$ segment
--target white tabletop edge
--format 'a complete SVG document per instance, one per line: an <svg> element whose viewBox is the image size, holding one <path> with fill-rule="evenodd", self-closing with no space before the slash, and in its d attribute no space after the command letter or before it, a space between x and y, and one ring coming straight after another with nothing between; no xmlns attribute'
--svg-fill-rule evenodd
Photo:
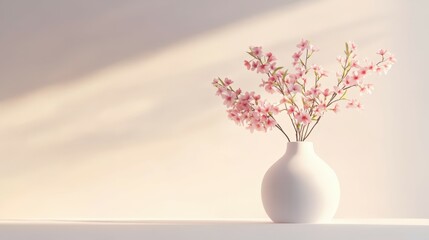
<svg viewBox="0 0 429 240"><path fill-rule="evenodd" d="M126 218L128 219L0 219L0 225L7 225L11 224L15 225L28 224L34 224L38 225L51 224L80 225L94 225L92 224L101 225L137 225L234 225L273 224L269 219L132 219ZM424 226L429 226L429 219L417 218L386 218L382 219L335 219L331 222L315 223L308 223L304 224L300 223L286 224L287 225L387 225Z"/></svg>

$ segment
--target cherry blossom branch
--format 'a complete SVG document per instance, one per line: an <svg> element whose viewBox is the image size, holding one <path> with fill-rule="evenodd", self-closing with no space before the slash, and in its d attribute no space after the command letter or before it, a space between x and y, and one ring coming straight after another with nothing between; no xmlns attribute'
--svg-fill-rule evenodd
<svg viewBox="0 0 429 240"><path fill-rule="evenodd" d="M358 61L356 57L357 46L352 42L346 42L345 47L345 57L337 57L342 69L337 75L337 81L333 88L321 89L321 78L329 76L320 65L310 65L309 59L318 50L306 40L302 40L297 45L298 51L292 55L293 61L292 63L294 67L292 72L282 66L276 66L276 59L271 52L264 53L261 47L251 47L248 53L253 59L243 61L248 70L266 75L268 79L263 79L261 85L269 94L280 93L282 98L278 104L271 104L264 100L253 92L242 93L240 89L235 90L231 88L232 80L228 79L215 79L213 85L218 89L217 94L223 99L226 106L229 118L233 120L240 125L246 125L250 131L266 131L275 127L281 131L290 142L289 137L273 115L286 111L295 132L295 141L305 141L313 131L327 111L339 112L340 107L339 102L347 101L346 108L355 108L362 109L362 105L355 99L346 99L346 94L351 88L359 89L360 93L370 93L373 89L373 84L365 82L365 78L370 72L386 73L396 61L393 55L382 49L376 53L381 56L381 60L374 64L365 60L363 64ZM311 69L314 74L314 83L307 88L308 79L307 75ZM283 104L285 109L278 109Z"/></svg>
<svg viewBox="0 0 429 240"><path fill-rule="evenodd" d="M281 124L276 124L275 127L276 127L283 133L286 138L287 138L288 142L291 142L289 137L288 136L285 132L280 125ZM275 118L270 114L270 115L275 121Z"/></svg>
<svg viewBox="0 0 429 240"><path fill-rule="evenodd" d="M277 81L277 86L275 86L280 93L286 98L284 90L282 86L283 85L282 82L281 83L277 77L275 79L276 83ZM272 73L269 69L266 73L269 78L270 78L275 75L276 72L282 68L283 67L278 67L277 69L276 67ZM285 135L289 142L290 142L290 140L288 136L281 127L280 123L275 126ZM265 64L260 57L254 55L250 52L249 54L258 60L261 65ZM289 116L291 120L292 125L296 134L297 130L295 124L292 120L293 119ZM285 103L285 108L287 108L286 104ZM286 87L287 89L287 86Z"/></svg>

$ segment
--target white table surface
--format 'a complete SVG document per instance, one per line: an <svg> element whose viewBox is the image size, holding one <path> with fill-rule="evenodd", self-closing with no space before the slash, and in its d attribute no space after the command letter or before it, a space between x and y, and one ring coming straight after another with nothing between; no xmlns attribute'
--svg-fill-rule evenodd
<svg viewBox="0 0 429 240"><path fill-rule="evenodd" d="M308 240L312 239L323 240L336 240L340 239L349 240L429 240L429 219L337 219L330 223L316 224L276 224L263 220L130 220L70 220L0 220L0 240L87 240L112 240L173 239L202 240L219 239L224 240L235 239L267 239L271 240L279 239Z"/></svg>

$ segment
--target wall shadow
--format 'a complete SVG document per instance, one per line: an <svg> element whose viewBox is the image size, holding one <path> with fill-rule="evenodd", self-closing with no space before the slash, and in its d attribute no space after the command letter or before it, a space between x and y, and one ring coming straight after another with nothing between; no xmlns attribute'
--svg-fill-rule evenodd
<svg viewBox="0 0 429 240"><path fill-rule="evenodd" d="M250 16L298 2L297 0L271 0L262 2L255 0L244 0L230 1L226 0L210 1L185 0L181 1L147 1L127 0L123 1L87 0L65 1L43 0L41 1L16 1L0 2L0 51L2 55L0 59L0 101L25 94L33 90L47 85L68 82L95 71L116 63L147 55L169 45L198 34Z"/></svg>

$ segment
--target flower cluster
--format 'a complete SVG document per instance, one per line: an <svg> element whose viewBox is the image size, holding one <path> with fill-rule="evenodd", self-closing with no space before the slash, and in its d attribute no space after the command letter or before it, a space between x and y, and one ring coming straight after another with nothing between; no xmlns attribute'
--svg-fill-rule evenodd
<svg viewBox="0 0 429 240"><path fill-rule="evenodd" d="M358 89L361 94L370 94L374 88L372 83L367 83L366 77L373 73L386 73L396 61L393 55L381 48L377 53L380 57L379 62L372 62L368 60L361 61L357 60L357 44L348 41L345 45L344 55L337 58L342 70L336 73L336 84L330 87L323 87L324 79L328 77L328 73L322 66L311 64L309 60L318 49L307 40L301 40L297 45L298 51L292 55L292 68L289 70L277 65L277 58L270 52L264 53L261 47L250 47L248 53L251 58L244 61L245 67L249 70L265 76L262 80L260 86L267 92L271 94L278 93L281 97L277 103L271 104L266 101L261 100L261 96L251 92L242 93L241 89L233 90L232 85L233 81L227 78L223 80L219 78L213 80L213 84L217 89L217 95L222 97L227 108L228 116L238 124L244 125L253 132L254 130L265 131L274 127L278 128L290 141L289 137L273 116L285 110L295 132L296 141L304 141L310 134L325 113L329 111L336 113L340 111L341 107L340 102L344 102L346 108L363 108L362 104L356 99L349 99L345 96L350 89Z"/></svg>
<svg viewBox="0 0 429 240"><path fill-rule="evenodd" d="M257 95L253 92L247 92L243 93L240 89L233 90L231 86L233 81L227 78L223 80L219 78L213 80L213 85L217 87L217 94L223 98L224 102L228 109L228 117L237 123L237 124L246 125L248 129L252 132L255 130L260 131L266 131L274 126L279 127L273 116L279 113L279 108L270 104L265 101L261 101L261 96Z"/></svg>

